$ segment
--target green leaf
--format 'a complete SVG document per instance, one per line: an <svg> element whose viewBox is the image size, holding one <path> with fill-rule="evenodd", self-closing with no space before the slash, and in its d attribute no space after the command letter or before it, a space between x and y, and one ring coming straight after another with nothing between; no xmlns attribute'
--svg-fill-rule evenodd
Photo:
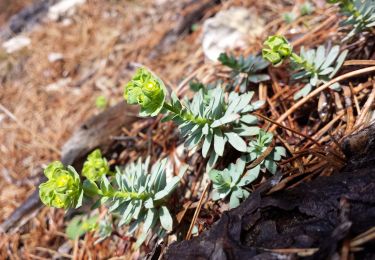
<svg viewBox="0 0 375 260"><path fill-rule="evenodd" d="M234 121L238 119L239 119L240 116L237 114L228 114L230 115L226 115L221 118L214 121L211 125L212 128L215 128L223 125Z"/></svg>
<svg viewBox="0 0 375 260"><path fill-rule="evenodd" d="M120 227L125 224L129 224L132 218L133 212L134 214L135 206L135 201L130 201L129 204L124 204L127 205L127 206L123 212L120 220L118 224L119 228Z"/></svg>
<svg viewBox="0 0 375 260"><path fill-rule="evenodd" d="M97 228L97 224L98 216L97 215L87 218L88 217L77 216L72 219L67 226L65 232L70 240L75 240L77 239L86 233L94 230Z"/></svg>
<svg viewBox="0 0 375 260"><path fill-rule="evenodd" d="M294 98L294 100L297 100L308 95L311 91L312 90L312 86L310 84L306 84L302 89L295 93Z"/></svg>
<svg viewBox="0 0 375 260"><path fill-rule="evenodd" d="M241 152L246 152L246 150L247 146L245 141L237 134L233 132L228 132L230 133L225 133L228 139L228 142L237 150Z"/></svg>
<svg viewBox="0 0 375 260"><path fill-rule="evenodd" d="M256 116L248 114L241 116L240 121L250 125L254 125L257 124L258 120Z"/></svg>
<svg viewBox="0 0 375 260"><path fill-rule="evenodd" d="M172 231L173 227L173 220L171 216L167 207L163 206L159 208L159 214L160 222L163 228L168 231Z"/></svg>
<svg viewBox="0 0 375 260"><path fill-rule="evenodd" d="M259 163L258 165L251 169L246 172L245 174L238 183L238 184L236 185L240 187L245 186L251 183L258 178L260 171L261 167Z"/></svg>
<svg viewBox="0 0 375 260"><path fill-rule="evenodd" d="M90 197L92 197L98 194L101 194L101 192L95 182L91 181L87 179L83 181L83 189L86 195Z"/></svg>
<svg viewBox="0 0 375 260"><path fill-rule="evenodd" d="M214 168L216 163L218 159L218 154L214 151L216 150L212 150L210 154L210 156L206 167L206 171L208 172L213 168Z"/></svg>
<svg viewBox="0 0 375 260"><path fill-rule="evenodd" d="M281 159L281 157L285 157L286 155L286 151L284 147L280 146L276 146L273 151L273 160L276 161L282 160Z"/></svg>
<svg viewBox="0 0 375 260"><path fill-rule="evenodd" d="M234 192L233 192L230 197L229 205L230 209L232 209L238 207L240 205L240 201L239 199Z"/></svg>
<svg viewBox="0 0 375 260"><path fill-rule="evenodd" d="M267 159L266 161L265 159L265 165L267 169L268 170L273 174L275 174L277 170L277 166L276 162L272 161L274 160Z"/></svg>
<svg viewBox="0 0 375 260"><path fill-rule="evenodd" d="M255 83L259 83L261 82L270 80L270 76L267 74L255 74L257 75L252 75L248 77L248 81Z"/></svg>
<svg viewBox="0 0 375 260"><path fill-rule="evenodd" d="M115 200L114 204L111 205L108 210L110 212L112 212L117 209L120 205L120 200L118 199L116 200Z"/></svg>
<svg viewBox="0 0 375 260"><path fill-rule="evenodd" d="M340 47L337 45L333 47L332 48L328 54L325 60L325 61L321 67L321 69L323 69L327 68L332 65L339 53Z"/></svg>
<svg viewBox="0 0 375 260"><path fill-rule="evenodd" d="M329 77L331 78L338 72L345 60L348 53L348 50L344 50L346 51L343 51L337 59L336 61L336 65L334 70L332 72Z"/></svg>
<svg viewBox="0 0 375 260"><path fill-rule="evenodd" d="M325 47L322 45L320 45L317 50L316 53L315 59L314 62L314 67L316 68L320 68L320 67L323 63L325 59Z"/></svg>
<svg viewBox="0 0 375 260"><path fill-rule="evenodd" d="M171 194L177 187L180 181L180 179L178 176L174 176L171 180L169 180L165 188L162 190L156 193L154 197L154 201L162 200L163 199Z"/></svg>
<svg viewBox="0 0 375 260"><path fill-rule="evenodd" d="M222 131L219 129L214 129L214 149L216 153L220 156L223 156L225 144L226 142L225 137L223 135Z"/></svg>
<svg viewBox="0 0 375 260"><path fill-rule="evenodd" d="M202 155L205 159L206 158L208 153L211 146L212 138L213 137L211 132L209 132L205 137L202 148Z"/></svg>
<svg viewBox="0 0 375 260"><path fill-rule="evenodd" d="M182 164L180 167L178 176L180 179L181 180L185 174L189 167L189 165L187 164Z"/></svg>
<svg viewBox="0 0 375 260"><path fill-rule="evenodd" d="M145 208L150 209L150 208L154 208L155 207L153 202L153 198L150 198L146 200L144 204Z"/></svg>
<svg viewBox="0 0 375 260"><path fill-rule="evenodd" d="M143 227L143 233L147 234L155 225L158 217L158 213L157 213L156 209L152 208L150 209L148 209L145 221Z"/></svg>
<svg viewBox="0 0 375 260"><path fill-rule="evenodd" d="M322 75L327 75L334 71L334 68L330 67L329 67L327 68L326 68L323 70L319 72L320 77Z"/></svg>
<svg viewBox="0 0 375 260"><path fill-rule="evenodd" d="M220 185L223 183L223 180L221 171L219 171L214 169L209 172L209 177L211 181L215 184Z"/></svg>
<svg viewBox="0 0 375 260"><path fill-rule="evenodd" d="M335 91L337 91L341 90L341 86L337 81L336 83L332 84L329 88Z"/></svg>
<svg viewBox="0 0 375 260"><path fill-rule="evenodd" d="M240 136L254 136L259 134L259 132L260 128L255 126L251 126L251 127L244 125L239 126L241 127L237 127L233 128L233 132L237 133Z"/></svg>
<svg viewBox="0 0 375 260"><path fill-rule="evenodd" d="M254 92L250 92L243 94L238 98L240 99L238 105L235 107L234 112L238 113L242 111L250 102L254 94Z"/></svg>

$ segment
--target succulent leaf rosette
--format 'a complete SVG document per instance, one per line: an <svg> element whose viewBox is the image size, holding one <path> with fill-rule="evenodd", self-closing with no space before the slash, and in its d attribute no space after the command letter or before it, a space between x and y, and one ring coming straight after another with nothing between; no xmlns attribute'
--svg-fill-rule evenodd
<svg viewBox="0 0 375 260"><path fill-rule="evenodd" d="M39 186L39 193L41 201L46 205L57 208L63 208L65 209L78 207L81 205L83 196L83 191L81 187L80 179L78 173L70 166L66 167L60 162L57 161L50 163L44 171L44 173L48 180Z"/></svg>
<svg viewBox="0 0 375 260"><path fill-rule="evenodd" d="M346 17L339 25L345 28L349 28L347 35L343 39L343 41L347 41L356 36L360 35L361 32L367 31L371 32L375 26L375 0L327 0L328 3L333 4L338 4L340 8L341 13Z"/></svg>
<svg viewBox="0 0 375 260"><path fill-rule="evenodd" d="M340 53L340 46L336 45L329 49L322 45L315 49L306 50L301 46L300 55L293 53L291 44L282 36L278 36L274 35L269 37L264 43L264 47L262 51L264 58L269 61L275 66L279 65L288 57L292 63L292 69L296 72L292 74L292 80L301 80L306 83L304 87L295 93L294 98L296 100L306 96L315 88L319 85L327 82L335 76L344 62L348 52L347 50ZM334 90L341 90L339 83L336 83L329 87Z"/></svg>
<svg viewBox="0 0 375 260"><path fill-rule="evenodd" d="M263 155L263 154L268 148L272 144L273 138L273 134L269 132L263 131L265 130L260 130L258 137L250 141L247 152L250 153L246 156L248 162L254 161ZM284 147L280 146L275 146L272 150L260 163L253 168L248 171L256 177L258 177L259 173L262 169L266 168L270 173L275 174L277 169L277 161L280 161L282 157L286 156L286 151Z"/></svg>
<svg viewBox="0 0 375 260"><path fill-rule="evenodd" d="M212 199L216 201L217 200L223 199L229 196L230 198L229 203L229 207L232 208L238 207L241 201L247 198L251 194L243 187L250 183L253 179L248 175L242 176L245 170L246 162L243 158L237 160L236 164L231 164L225 169L223 171L213 170L209 171L209 176L213 184Z"/></svg>
<svg viewBox="0 0 375 260"><path fill-rule="evenodd" d="M255 181L259 176L259 172L268 170L271 174L275 174L277 169L277 162L281 160L282 157L286 156L286 151L284 147L279 146L273 147L268 155L256 165L251 168L246 169L246 167L250 167L248 163L253 162L262 156L272 143L273 138L273 134L260 129L259 133L254 139L250 141L247 151L248 154L241 157L237 160L235 164L230 164L228 168L224 169L223 171L213 170L209 171L209 177L213 183L212 200L219 200L229 197L229 207L234 208L238 206L242 200L246 199L250 194L245 187Z"/></svg>
<svg viewBox="0 0 375 260"><path fill-rule="evenodd" d="M138 70L132 80L126 85L124 96L128 103L133 104L140 104L142 111L140 116L149 115L153 116L160 112L168 114L163 118L163 122L171 120L177 124L183 137L186 137L185 146L190 150L197 148L201 148L203 157L208 157L207 171L212 169L216 163L218 157L223 156L226 144L229 143L232 147L241 152L246 152L246 143L243 138L258 134L257 119L251 112L258 109L264 104L263 99L250 103L255 92L248 92L240 95L235 92L231 92L227 97L221 85L217 85L214 89L205 90L201 89L196 93L191 102L186 98L181 101L174 92L170 97L170 103L165 100L165 93L167 93L161 80L157 78L145 69L143 68ZM148 83L152 81L155 87L156 99L154 102L146 101L157 105L151 105L153 109L145 108L144 97L145 92L148 99L152 97L143 90ZM156 98L162 92L162 97Z"/></svg>
<svg viewBox="0 0 375 260"><path fill-rule="evenodd" d="M269 75L261 72L263 70L270 64L260 56L254 56L250 54L246 57L241 55L237 58L232 55L228 55L225 53L221 53L218 59L223 65L228 67L232 69L231 76L232 80L233 78L233 83L229 85L232 88L239 85L240 94L246 92L249 82L257 84L261 82L266 81L270 79Z"/></svg>
<svg viewBox="0 0 375 260"><path fill-rule="evenodd" d="M88 179L94 182L95 181L99 180L102 176L109 173L109 166L108 162L102 155L99 149L95 149L92 153L88 155L87 159L83 165L82 174L84 176Z"/></svg>
<svg viewBox="0 0 375 260"><path fill-rule="evenodd" d="M72 166L65 167L61 162L57 161L50 164L45 170L45 175L49 180L39 186L39 195L43 203L51 207L68 209L81 207L82 203L83 195L87 198L95 199L96 201L92 206L92 210L103 204L108 205L108 212L120 217L118 222L118 226L129 225L128 235L132 235L141 226L142 234L135 245L139 246L144 242L148 234L153 230L160 238L173 229L173 218L168 207L169 203L168 199L178 186L182 177L187 169L187 164L180 167L179 175L168 179L167 176L167 159L159 160L150 168L150 157L143 163L140 157L137 162L128 164L123 171L116 167L116 172L108 177L108 163L102 156L100 150L95 150L88 157L84 165L85 171L84 175L86 178L81 185L80 179L78 174ZM112 225L99 225L99 239L96 241L100 241L111 235L112 231Z"/></svg>
<svg viewBox="0 0 375 260"><path fill-rule="evenodd" d="M166 89L164 83L158 78L145 68L139 68L136 72L132 79L126 85L124 91L124 97L126 101L130 104L139 104L141 108L140 116L146 117L147 116L156 116L160 112L163 107L165 100L166 93Z"/></svg>

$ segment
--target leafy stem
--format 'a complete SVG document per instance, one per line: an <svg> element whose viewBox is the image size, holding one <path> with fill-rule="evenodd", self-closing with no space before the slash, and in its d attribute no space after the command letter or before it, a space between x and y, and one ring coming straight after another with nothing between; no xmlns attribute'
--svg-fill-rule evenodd
<svg viewBox="0 0 375 260"><path fill-rule="evenodd" d="M309 62L305 59L293 52L292 53L290 57L291 60L303 68L307 71L313 74L317 73L318 72L314 65L313 64Z"/></svg>
<svg viewBox="0 0 375 260"><path fill-rule="evenodd" d="M163 108L176 115L180 117L185 121L189 121L199 125L211 124L212 123L209 119L198 116L199 117L195 117L193 114L186 111L182 111L182 110L164 101Z"/></svg>
<svg viewBox="0 0 375 260"><path fill-rule="evenodd" d="M136 200L142 200L144 201L148 199L152 196L152 194L145 192L140 193L132 192L117 191L111 194L106 195L106 196L116 198L120 198Z"/></svg>

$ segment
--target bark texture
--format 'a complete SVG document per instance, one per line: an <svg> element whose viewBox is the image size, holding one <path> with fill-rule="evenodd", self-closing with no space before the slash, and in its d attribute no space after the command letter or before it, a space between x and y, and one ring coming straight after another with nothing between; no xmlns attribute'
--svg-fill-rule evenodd
<svg viewBox="0 0 375 260"><path fill-rule="evenodd" d="M168 248L165 255L165 259L297 259L302 257L296 253L288 253L272 252L268 249L314 248L315 253L307 255L306 259L333 259L339 256L344 244L348 249L348 243L351 239L375 226L375 124L344 141L343 146L345 153L350 158L347 166L339 172L329 177L320 177L311 182L302 184L292 189L279 191L270 195L265 195L275 180L270 180L263 185L237 208L223 214L221 218L211 229L194 239L175 243ZM374 239L360 246L364 249L354 255L359 259L375 259Z"/></svg>

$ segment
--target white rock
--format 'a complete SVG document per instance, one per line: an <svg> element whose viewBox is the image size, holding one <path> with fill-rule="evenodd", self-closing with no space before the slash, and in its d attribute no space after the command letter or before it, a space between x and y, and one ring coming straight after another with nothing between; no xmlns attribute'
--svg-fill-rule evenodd
<svg viewBox="0 0 375 260"><path fill-rule="evenodd" d="M203 25L202 47L204 53L207 58L213 61L217 61L218 56L227 49L240 48L246 47L247 43L247 39L251 39L252 37L259 36L263 31L264 22L261 18L257 16L255 12L250 13L250 10L240 7L233 7L228 10L221 11L212 18L206 20Z"/></svg>
<svg viewBox="0 0 375 260"><path fill-rule="evenodd" d="M22 49L28 46L31 42L30 38L20 35L15 37L14 37L7 41L2 44L2 46L5 50L8 53L12 53Z"/></svg>
<svg viewBox="0 0 375 260"><path fill-rule="evenodd" d="M75 8L79 5L85 4L86 0L63 0L54 5L49 8L48 17L50 19L54 21L58 20L61 17L65 15L71 15L75 12Z"/></svg>
<svg viewBox="0 0 375 260"><path fill-rule="evenodd" d="M48 54L48 59L50 63L53 63L57 61L63 60L63 58L64 58L62 53L52 52Z"/></svg>

